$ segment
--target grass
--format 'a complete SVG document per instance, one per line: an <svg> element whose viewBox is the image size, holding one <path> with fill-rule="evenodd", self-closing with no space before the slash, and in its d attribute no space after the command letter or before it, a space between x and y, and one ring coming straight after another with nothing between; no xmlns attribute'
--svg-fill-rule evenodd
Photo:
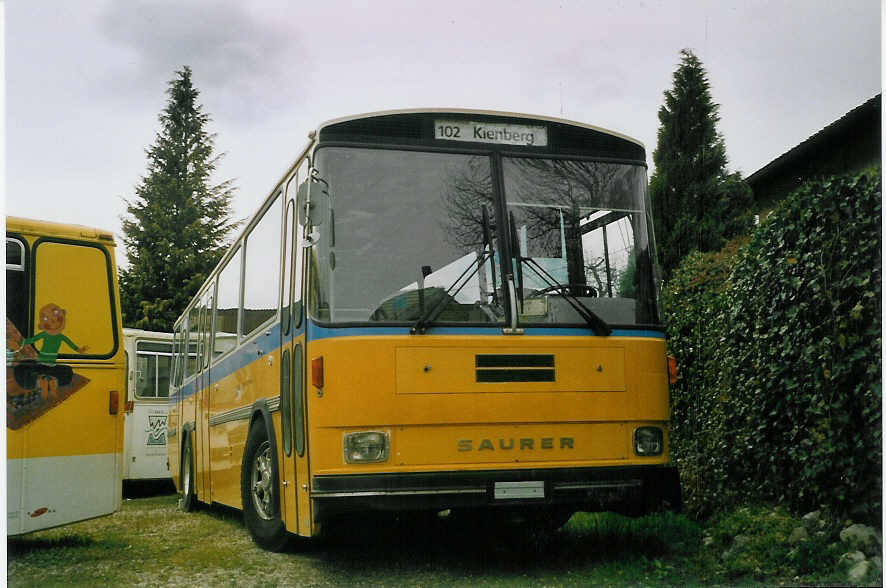
<svg viewBox="0 0 886 588"><path fill-rule="evenodd" d="M32 534L8 541L8 570L10 584L15 586L94 585L129 585L165 583L178 583L191 575L189 570L203 568L217 569L235 568L247 563L239 552L251 546L237 515L228 511L217 511L193 517L178 510L176 496L166 496L125 501L120 511L111 516Z"/></svg>
<svg viewBox="0 0 886 588"><path fill-rule="evenodd" d="M784 540L799 522L783 510L763 507L741 508L713 518L703 525L667 512L632 520L618 515L577 513L561 531L546 537L520 540L525 534L487 532L452 524L451 520L406 517L353 519L332 529L324 540L297 541L284 553L267 553L253 546L238 513L224 508L204 509L194 514L178 511L174 495L127 500L116 515L8 540L8 585L13 586L158 586L422 585L493 586L680 585L826 585L845 582L845 570L836 565L841 551L825 538L814 538L795 549ZM722 558L736 534L748 537L746 548L735 557ZM865 583L882 582L880 575Z"/></svg>

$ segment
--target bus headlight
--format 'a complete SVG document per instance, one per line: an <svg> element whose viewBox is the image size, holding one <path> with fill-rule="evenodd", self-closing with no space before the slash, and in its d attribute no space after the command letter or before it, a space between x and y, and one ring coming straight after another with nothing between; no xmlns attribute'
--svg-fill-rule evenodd
<svg viewBox="0 0 886 588"><path fill-rule="evenodd" d="M343 438L343 450L345 463L374 463L388 461L390 442L388 432L368 431L362 432L346 433Z"/></svg>
<svg viewBox="0 0 886 588"><path fill-rule="evenodd" d="M663 439L663 432L661 428L650 426L635 428L634 435L634 450L637 455L642 456L654 456L662 454L664 446Z"/></svg>

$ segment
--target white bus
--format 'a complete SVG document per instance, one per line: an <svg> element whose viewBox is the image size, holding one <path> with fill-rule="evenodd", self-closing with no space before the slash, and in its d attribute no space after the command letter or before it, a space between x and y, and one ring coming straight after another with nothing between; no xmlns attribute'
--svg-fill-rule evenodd
<svg viewBox="0 0 886 588"><path fill-rule="evenodd" d="M173 351L173 337L171 333L154 332L125 328L123 332L127 363L127 389L125 413L123 480L161 480L170 478L167 453L167 401L169 393L170 367Z"/></svg>

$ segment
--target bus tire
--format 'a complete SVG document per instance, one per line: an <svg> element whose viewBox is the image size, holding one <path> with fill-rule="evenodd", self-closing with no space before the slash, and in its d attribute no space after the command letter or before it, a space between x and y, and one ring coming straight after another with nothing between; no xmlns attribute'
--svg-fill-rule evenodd
<svg viewBox="0 0 886 588"><path fill-rule="evenodd" d="M246 440L241 478L241 496L243 507L244 522L255 543L265 550L276 552L283 550L289 540L280 515L279 476L271 445L272 440L268 436L263 419L258 419L252 425Z"/></svg>
<svg viewBox="0 0 886 588"><path fill-rule="evenodd" d="M180 477L182 490L182 496L179 502L180 509L186 512L191 512L195 510L197 506L197 500L195 486L196 479L195 474L195 464L192 437L192 435L188 434L185 439L183 450L182 452Z"/></svg>

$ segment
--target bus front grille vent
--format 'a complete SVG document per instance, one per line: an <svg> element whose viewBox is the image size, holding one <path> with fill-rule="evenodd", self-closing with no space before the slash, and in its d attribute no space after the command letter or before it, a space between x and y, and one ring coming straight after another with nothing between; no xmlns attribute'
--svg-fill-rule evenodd
<svg viewBox="0 0 886 588"><path fill-rule="evenodd" d="M475 356L476 379L478 383L523 382L555 382L554 355L528 354L479 354Z"/></svg>

